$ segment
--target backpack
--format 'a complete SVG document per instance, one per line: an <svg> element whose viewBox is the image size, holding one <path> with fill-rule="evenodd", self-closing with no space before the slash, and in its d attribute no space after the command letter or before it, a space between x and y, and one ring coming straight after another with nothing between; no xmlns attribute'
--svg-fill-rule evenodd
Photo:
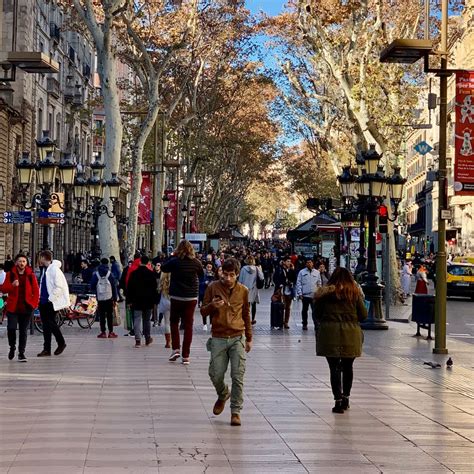
<svg viewBox="0 0 474 474"><path fill-rule="evenodd" d="M96 273L98 280L96 289L97 297L97 301L104 301L112 299L113 295L112 286L110 282L109 277L111 273L109 270L104 277L101 277L97 271Z"/></svg>

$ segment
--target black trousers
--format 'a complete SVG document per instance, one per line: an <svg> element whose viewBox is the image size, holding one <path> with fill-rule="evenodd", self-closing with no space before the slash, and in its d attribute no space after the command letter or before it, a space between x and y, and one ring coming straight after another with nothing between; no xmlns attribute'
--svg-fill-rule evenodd
<svg viewBox="0 0 474 474"><path fill-rule="evenodd" d="M22 314L12 313L7 312L7 316L8 320L7 325L8 342L11 349L16 349L16 331L18 326L19 334L19 345L18 349L20 354L24 354L26 348L28 328L30 323L31 317L31 313Z"/></svg>
<svg viewBox="0 0 474 474"><path fill-rule="evenodd" d="M251 313L252 321L254 321L256 317L256 315L257 303L255 302L251 303L249 303L250 309L251 309Z"/></svg>
<svg viewBox="0 0 474 474"><path fill-rule="evenodd" d="M65 345L65 341L60 329L56 322L56 310L55 312L52 302L47 302L49 303L39 305L40 315L43 328L44 346L44 350L51 353L51 344L52 336L53 334L59 347Z"/></svg>
<svg viewBox="0 0 474 474"><path fill-rule="evenodd" d="M113 300L107 300L105 301L98 301L97 311L99 312L100 328L101 332L106 332L106 322L110 333L113 332Z"/></svg>
<svg viewBox="0 0 474 474"><path fill-rule="evenodd" d="M314 324L316 328L316 323L314 318L313 299L312 297L307 297L303 296L302 303L302 322L303 326L307 326L308 324L308 311L310 306L311 308L311 313Z"/></svg>
<svg viewBox="0 0 474 474"><path fill-rule="evenodd" d="M264 275L264 286L265 288L269 288L271 286L272 272L273 271L265 270L263 271Z"/></svg>
<svg viewBox="0 0 474 474"><path fill-rule="evenodd" d="M330 378L331 386L335 401L336 400L341 400L342 396L349 397L351 391L353 379L353 363L356 358L343 358L327 357L330 370Z"/></svg>

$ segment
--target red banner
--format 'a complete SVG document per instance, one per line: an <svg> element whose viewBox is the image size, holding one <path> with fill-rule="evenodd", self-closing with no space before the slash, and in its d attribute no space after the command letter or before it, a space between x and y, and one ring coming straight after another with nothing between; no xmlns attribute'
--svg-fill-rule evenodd
<svg viewBox="0 0 474 474"><path fill-rule="evenodd" d="M455 155L454 178L454 190L457 195L474 195L474 71L463 71L456 73L456 113L455 136Z"/></svg>
<svg viewBox="0 0 474 474"><path fill-rule="evenodd" d="M176 191L170 190L165 190L165 194L169 199L169 206L166 212L165 218L166 220L166 229L172 231L177 231L177 206Z"/></svg>
<svg viewBox="0 0 474 474"><path fill-rule="evenodd" d="M152 202L152 198L151 179L150 173L142 173L142 181L140 195L140 200L138 208L138 223L139 225L151 223L152 208L151 206Z"/></svg>

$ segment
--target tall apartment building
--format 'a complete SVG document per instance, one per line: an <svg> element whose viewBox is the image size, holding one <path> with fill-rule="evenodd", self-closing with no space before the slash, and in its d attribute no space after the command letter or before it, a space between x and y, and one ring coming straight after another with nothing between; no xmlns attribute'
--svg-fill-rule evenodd
<svg viewBox="0 0 474 474"><path fill-rule="evenodd" d="M29 152L33 159L37 157L36 141L46 129L58 145L58 157L70 153L81 171L87 171L92 157L92 110L88 102L95 95L94 78L95 52L90 40L68 28L67 15L57 4L55 0L15 0L11 2L3 2L3 9L0 13L1 37L0 60L7 64L13 50L20 56L30 53L42 54L43 62L51 64L40 69L39 73L27 72L19 62L14 81L4 82L0 90L0 167L2 171L0 179L0 199L3 187L5 198L0 200L0 212L22 209L22 196L16 181L15 164L23 152ZM90 249L91 216L79 217L77 204L67 192L64 199L69 208L64 225L56 225L49 228L51 246L59 258L64 258L67 253ZM9 225L0 223L0 261L8 254L29 249L29 224ZM39 225L37 241L41 242L43 227ZM30 187L30 193L38 190L33 183ZM55 191L64 191L59 186Z"/></svg>

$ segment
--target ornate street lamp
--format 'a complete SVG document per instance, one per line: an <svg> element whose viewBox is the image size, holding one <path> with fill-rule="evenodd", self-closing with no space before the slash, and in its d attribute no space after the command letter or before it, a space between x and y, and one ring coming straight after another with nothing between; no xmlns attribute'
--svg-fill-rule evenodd
<svg viewBox="0 0 474 474"><path fill-rule="evenodd" d="M34 174L36 169L35 164L31 162L30 156L29 152L23 152L21 159L20 158L16 165L17 170L18 182L22 187L28 187L32 183Z"/></svg>
<svg viewBox="0 0 474 474"><path fill-rule="evenodd" d="M70 153L66 153L63 158L59 165L59 171L61 182L64 186L73 186L75 183L75 176L77 167L72 158L72 156Z"/></svg>
<svg viewBox="0 0 474 474"><path fill-rule="evenodd" d="M99 178L101 181L104 177L104 173L105 165L102 161L101 158L101 153L99 152L96 156L96 157L95 161L91 163L90 167L92 171L92 175L95 177Z"/></svg>
<svg viewBox="0 0 474 474"><path fill-rule="evenodd" d="M95 200L99 200L103 199L104 193L104 188L103 181L99 176L95 175L93 175L88 181L89 194L91 198Z"/></svg>
<svg viewBox="0 0 474 474"><path fill-rule="evenodd" d="M107 180L107 185L109 189L109 196L113 203L119 199L121 185L120 179L117 177L117 173L112 173L111 179Z"/></svg>
<svg viewBox="0 0 474 474"><path fill-rule="evenodd" d="M408 180L402 177L400 173L400 167L393 167L393 174L388 178L387 182L388 184L390 197L393 202L395 206L395 214L399 204L402 199L404 186Z"/></svg>
<svg viewBox="0 0 474 474"><path fill-rule="evenodd" d="M380 160L382 156L376 150L375 144L370 144L369 150L365 152L364 151L362 156L364 160L366 172L369 174L373 174L377 173L378 168Z"/></svg>
<svg viewBox="0 0 474 474"><path fill-rule="evenodd" d="M54 159L54 152L48 151L43 159L37 162L37 181L38 185L43 186L51 186L55 183L56 174L58 166Z"/></svg>
<svg viewBox="0 0 474 474"><path fill-rule="evenodd" d="M351 204L356 196L356 188L355 184L356 182L356 178L351 172L351 166L345 166L341 175L337 177L339 183L342 196L345 204Z"/></svg>
<svg viewBox="0 0 474 474"><path fill-rule="evenodd" d="M83 173L78 173L75 179L74 184L74 195L75 199L79 201L79 203L87 197L88 186L88 182L86 178L84 173L82 172Z"/></svg>

